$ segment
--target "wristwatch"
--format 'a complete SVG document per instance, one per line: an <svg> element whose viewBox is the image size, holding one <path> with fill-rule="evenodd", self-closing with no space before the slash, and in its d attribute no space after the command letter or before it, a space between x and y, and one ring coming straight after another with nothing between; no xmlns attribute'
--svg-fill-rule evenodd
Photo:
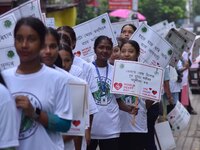
<svg viewBox="0 0 200 150"><path fill-rule="evenodd" d="M37 107L36 107L34 111L33 118L33 119L37 120L39 117L41 113L41 109Z"/></svg>

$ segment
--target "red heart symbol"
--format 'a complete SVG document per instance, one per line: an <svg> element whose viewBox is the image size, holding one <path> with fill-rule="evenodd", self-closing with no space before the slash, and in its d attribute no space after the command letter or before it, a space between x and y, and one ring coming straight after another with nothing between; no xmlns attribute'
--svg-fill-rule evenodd
<svg viewBox="0 0 200 150"><path fill-rule="evenodd" d="M118 82L114 83L114 85L115 89L119 90L122 86L122 83L116 83Z"/></svg>
<svg viewBox="0 0 200 150"><path fill-rule="evenodd" d="M72 121L72 123L75 127L79 126L81 122L79 121L81 120L76 120Z"/></svg>
<svg viewBox="0 0 200 150"><path fill-rule="evenodd" d="M81 51L78 51L74 53L74 55L80 57L81 53Z"/></svg>
<svg viewBox="0 0 200 150"><path fill-rule="evenodd" d="M152 92L155 96L157 93L157 91L153 90Z"/></svg>
<svg viewBox="0 0 200 150"><path fill-rule="evenodd" d="M152 88L149 88L149 90L152 90Z"/></svg>

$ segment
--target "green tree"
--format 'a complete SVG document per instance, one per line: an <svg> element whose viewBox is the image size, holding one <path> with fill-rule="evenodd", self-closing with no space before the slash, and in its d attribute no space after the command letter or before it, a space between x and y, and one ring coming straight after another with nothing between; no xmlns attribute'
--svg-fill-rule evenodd
<svg viewBox="0 0 200 150"><path fill-rule="evenodd" d="M200 15L200 6L199 3L200 5L200 0L193 0L193 16L195 16Z"/></svg>
<svg viewBox="0 0 200 150"><path fill-rule="evenodd" d="M174 21L176 22L178 19L182 19L185 18L186 4L186 0L139 0L139 9L146 17L149 25L152 25L159 22L164 20L168 20L169 22Z"/></svg>

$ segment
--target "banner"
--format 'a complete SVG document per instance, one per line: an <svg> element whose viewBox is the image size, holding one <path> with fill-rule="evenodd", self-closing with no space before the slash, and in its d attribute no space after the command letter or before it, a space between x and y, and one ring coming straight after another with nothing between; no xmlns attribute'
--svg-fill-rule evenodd
<svg viewBox="0 0 200 150"><path fill-rule="evenodd" d="M127 24L132 24L137 27L139 26L139 20L135 19L137 20L124 21L120 22L116 22L112 23L113 31L115 35L116 39L118 37L120 37L122 27Z"/></svg>
<svg viewBox="0 0 200 150"><path fill-rule="evenodd" d="M160 36L150 27L144 23L143 22L139 28L137 28L137 29L131 37L130 39L133 40L137 41L140 46L140 54L139 61L145 63L152 65L158 66L164 68L168 65L170 61L173 54L174 49L173 48L165 39Z"/></svg>
<svg viewBox="0 0 200 150"><path fill-rule="evenodd" d="M197 57L200 55L200 37L195 40L192 52L192 62L195 62Z"/></svg>
<svg viewBox="0 0 200 150"><path fill-rule="evenodd" d="M91 57L93 57L94 53L93 46L94 48L94 42L97 37L101 35L104 35L109 37L113 39L112 40L115 47L117 45L117 41L113 32L111 23L109 17L107 13L104 14L99 16L86 22L85 22L74 27L73 28L76 34L77 41L76 42L76 46L73 52L75 55L80 57L87 61L91 61Z"/></svg>
<svg viewBox="0 0 200 150"><path fill-rule="evenodd" d="M163 70L162 68L141 63L132 61L128 61L116 60L114 66L113 81L111 91L113 93L127 95L132 95L146 99L152 100L155 101L160 101L161 97L161 91L163 84Z"/></svg>
<svg viewBox="0 0 200 150"><path fill-rule="evenodd" d="M122 9L132 9L132 1L134 0L109 0L109 10Z"/></svg>

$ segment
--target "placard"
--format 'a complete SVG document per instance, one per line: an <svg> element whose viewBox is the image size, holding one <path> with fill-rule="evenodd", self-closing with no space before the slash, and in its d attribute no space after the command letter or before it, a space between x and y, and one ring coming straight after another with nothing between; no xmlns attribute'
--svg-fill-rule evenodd
<svg viewBox="0 0 200 150"><path fill-rule="evenodd" d="M195 62L197 57L200 55L200 37L195 40L192 52L192 62Z"/></svg>
<svg viewBox="0 0 200 150"><path fill-rule="evenodd" d="M133 40L137 41L140 46L140 54L139 61L145 63L152 65L158 66L164 68L168 65L173 55L173 51L174 51L173 47L163 38L156 33L153 29L144 23L142 23L137 29L131 37L130 39Z"/></svg>
<svg viewBox="0 0 200 150"><path fill-rule="evenodd" d="M117 44L117 41L115 37L109 17L107 13L104 14L99 16L86 22L85 22L74 27L73 28L76 34L77 41L76 42L76 46L73 52L75 55L80 57L87 61L90 61L90 58L93 57L94 53L93 46L94 48L94 42L97 37L101 35L103 35L107 36L112 39L114 46L118 45Z"/></svg>
<svg viewBox="0 0 200 150"><path fill-rule="evenodd" d="M116 39L118 37L120 37L122 27L127 24L132 24L137 27L139 26L139 21L137 18L136 20L124 21L120 22L116 22L112 23L113 31L115 35Z"/></svg>
<svg viewBox="0 0 200 150"><path fill-rule="evenodd" d="M160 36L165 37L168 31L169 31L168 24L169 24L167 20L163 20L165 21L162 21L158 23L151 26L152 29L160 35Z"/></svg>
<svg viewBox="0 0 200 150"><path fill-rule="evenodd" d="M0 71L10 68L17 66L18 66L20 62L19 58L17 54L14 46L10 46L12 47L1 48L0 51Z"/></svg>
<svg viewBox="0 0 200 150"><path fill-rule="evenodd" d="M0 37L0 49L3 48L10 46L13 46L14 44L14 37L13 33L14 35L13 31L15 27L16 21L16 19L13 13L11 13L9 14L4 17L0 17L0 32L1 30Z"/></svg>
<svg viewBox="0 0 200 150"><path fill-rule="evenodd" d="M187 46L188 40L179 33L176 29L172 28L168 33L166 37L165 38L174 48L174 52L172 57L170 63L171 66L175 67L179 60L182 56L183 51L187 48Z"/></svg>
<svg viewBox="0 0 200 150"><path fill-rule="evenodd" d="M111 91L112 93L128 95L132 95L146 99L152 100L155 101L160 101L161 97L161 91L163 83L163 70L162 68L141 63L132 61L128 61L116 60L114 66L113 81Z"/></svg>
<svg viewBox="0 0 200 150"><path fill-rule="evenodd" d="M72 97L72 101L73 119L71 125L71 127L67 133L64 133L62 134L69 135L83 136L85 135L85 131L87 122L87 118L86 114L90 115L86 112L88 111L87 92L88 92L87 87L88 89L87 84L77 83L73 81L69 81L72 82L69 84L70 90L70 97Z"/></svg>
<svg viewBox="0 0 200 150"><path fill-rule="evenodd" d="M15 8L10 10L11 11L8 11L0 16L0 17L4 17L10 14L11 13L13 13L15 17L17 20L23 17L33 16L34 17L38 18L44 22L46 21L44 20L43 19L43 18L41 10L40 0L31 0L27 2L26 2Z"/></svg>
<svg viewBox="0 0 200 150"><path fill-rule="evenodd" d="M185 49L183 49L187 52L190 52L190 50L195 40L196 34L194 34L194 33L187 30L183 28L181 28L180 27L179 32L187 41L187 44Z"/></svg>
<svg viewBox="0 0 200 150"><path fill-rule="evenodd" d="M186 109L184 107L178 100L177 103L173 110L167 115L167 118L170 123L172 127L172 130L176 132L180 132L184 130L188 125L190 120L190 115Z"/></svg>
<svg viewBox="0 0 200 150"><path fill-rule="evenodd" d="M52 18L46 18L45 22L47 27L50 27L55 29L55 20L52 16Z"/></svg>

